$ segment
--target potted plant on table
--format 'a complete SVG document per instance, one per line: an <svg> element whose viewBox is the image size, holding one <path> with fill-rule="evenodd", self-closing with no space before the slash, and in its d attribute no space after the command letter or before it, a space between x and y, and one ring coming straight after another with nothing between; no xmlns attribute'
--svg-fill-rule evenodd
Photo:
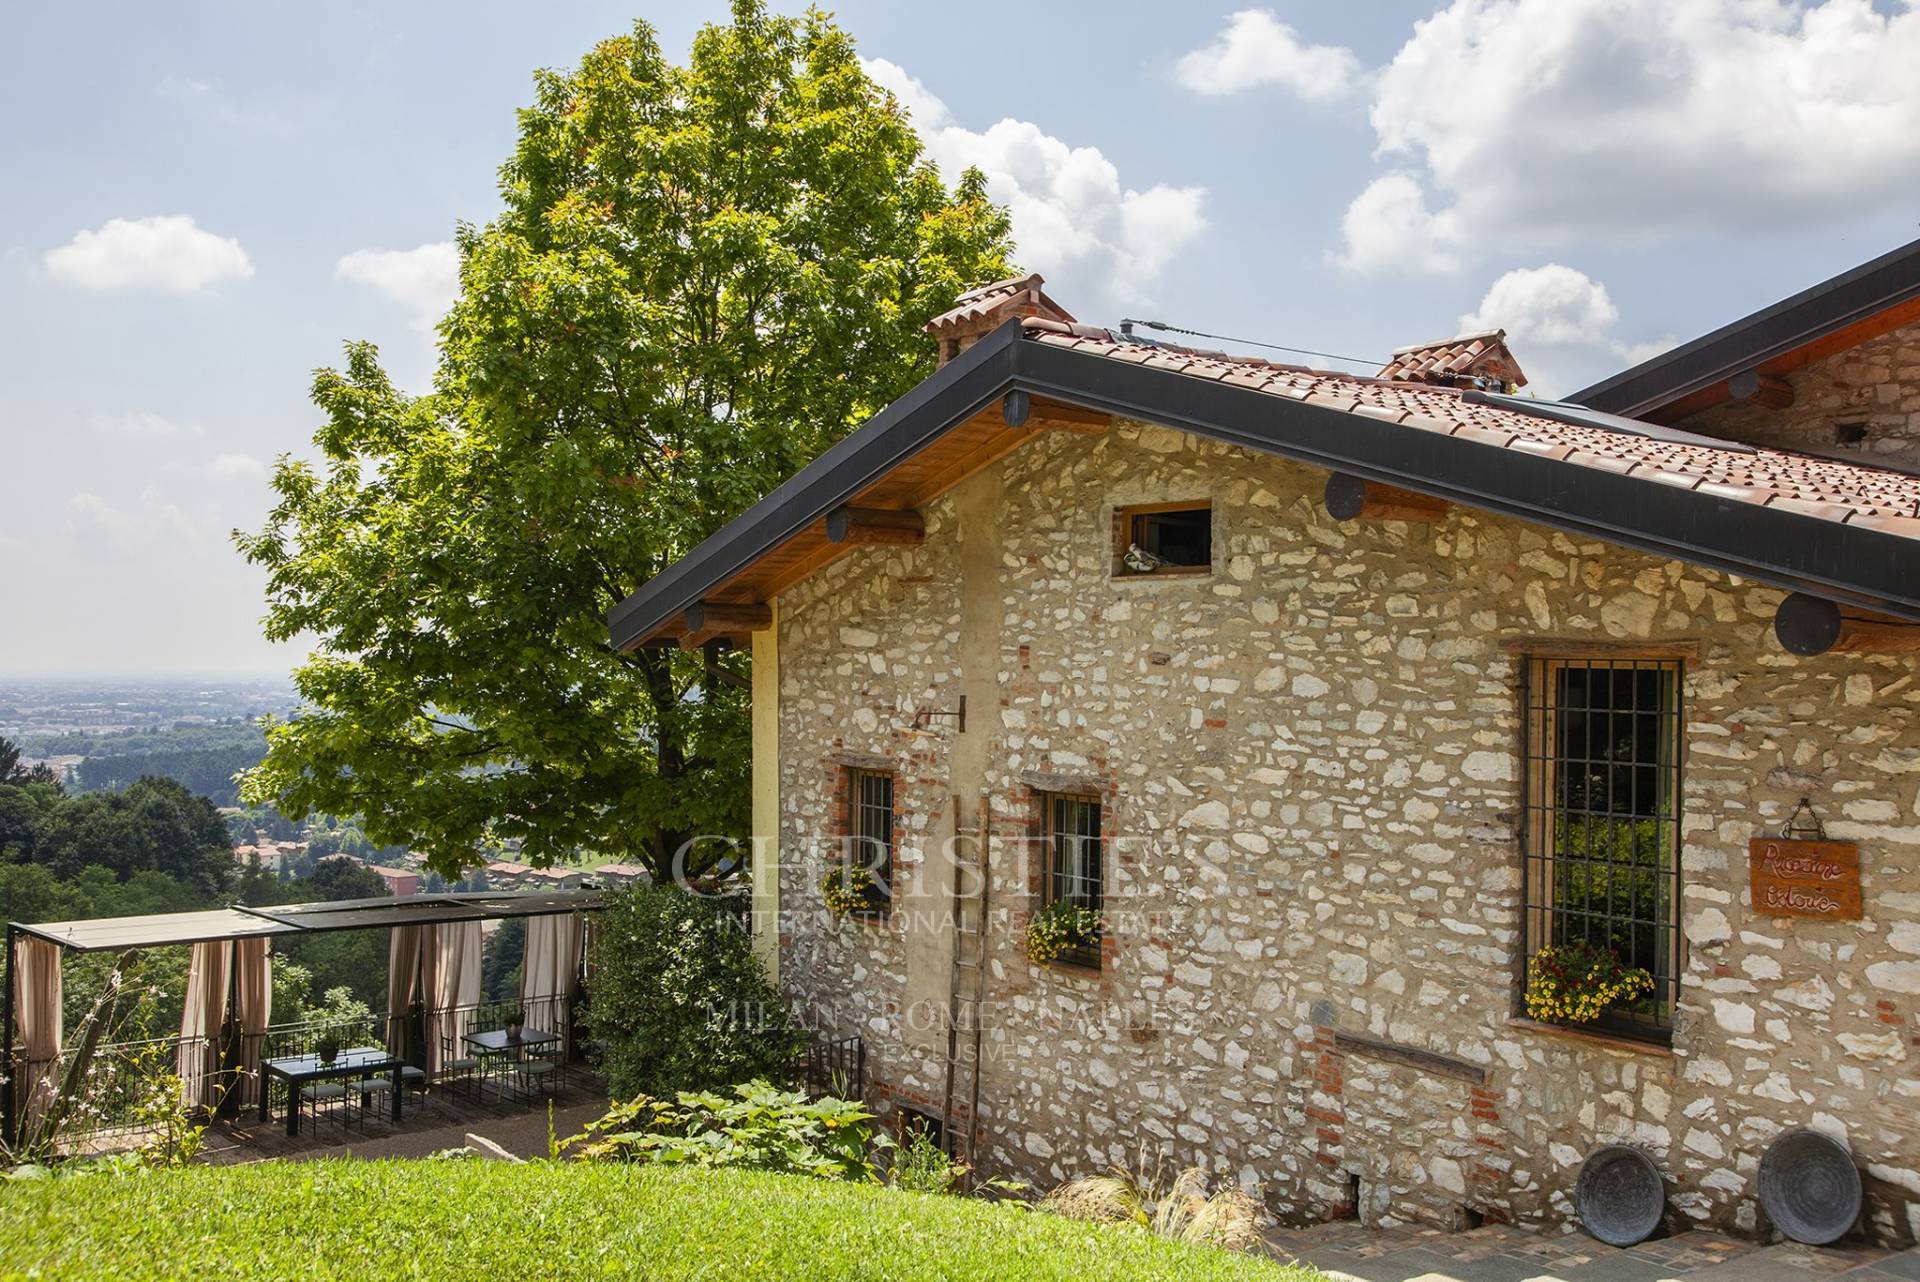
<svg viewBox="0 0 1920 1282"><path fill-rule="evenodd" d="M1656 982L1645 969L1625 966L1613 948L1597 946L1580 939L1561 944L1544 946L1528 960L1524 1003L1528 1016L1546 1023L1581 1024L1592 1023L1610 1008L1653 992Z"/></svg>
<svg viewBox="0 0 1920 1282"><path fill-rule="evenodd" d="M337 1031L329 1030L321 1035L316 1044L316 1050L320 1063L324 1066L331 1066L335 1063L342 1048L340 1039Z"/></svg>
<svg viewBox="0 0 1920 1282"><path fill-rule="evenodd" d="M505 1013L504 1024L506 1034L508 1041L520 1041L525 1021L524 1010L517 1007Z"/></svg>

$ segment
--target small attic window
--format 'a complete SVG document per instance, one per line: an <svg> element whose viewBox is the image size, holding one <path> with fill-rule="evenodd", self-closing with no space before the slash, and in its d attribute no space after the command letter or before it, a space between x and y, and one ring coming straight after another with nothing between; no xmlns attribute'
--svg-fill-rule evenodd
<svg viewBox="0 0 1920 1282"><path fill-rule="evenodd" d="M1114 514L1114 577L1145 577L1205 574L1212 569L1212 505L1204 500L1116 507Z"/></svg>

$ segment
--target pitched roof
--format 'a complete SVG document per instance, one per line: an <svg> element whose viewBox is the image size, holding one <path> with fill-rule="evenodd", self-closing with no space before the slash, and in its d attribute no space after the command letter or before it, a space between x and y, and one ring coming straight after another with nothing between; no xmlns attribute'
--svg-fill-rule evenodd
<svg viewBox="0 0 1920 1282"><path fill-rule="evenodd" d="M1727 379L1751 371L1775 377L1920 319L1920 241L1916 240L1572 394L1568 400L1617 414L1679 418L1730 398Z"/></svg>
<svg viewBox="0 0 1920 1282"><path fill-rule="evenodd" d="M835 543L823 532L828 515L843 506L915 506L1027 438L1029 416L1123 415L1371 481L1904 618L1920 620L1920 478L1861 465L1708 438L1572 406L1410 382L1369 378L1128 340L1103 329L1032 318L1000 325L616 606L607 615L611 642L622 649L687 638L684 612L701 601L763 601L855 546ZM968 452L924 466L959 440Z"/></svg>
<svg viewBox="0 0 1920 1282"><path fill-rule="evenodd" d="M1043 316L1070 323L1075 319L1045 293L1043 276L1034 274L1026 277L1010 279L979 287L962 294L951 309L927 322L924 328L926 332L941 336L987 328L1011 315Z"/></svg>
<svg viewBox="0 0 1920 1282"><path fill-rule="evenodd" d="M1602 414L1579 414L1587 423L1546 416L1553 402L1533 403L1517 397L1495 399L1466 390L1386 378L1368 378L1160 344L1143 344L1095 327L1027 320L1022 327L1031 339L1076 351L1234 385L1405 426L1552 458L1571 465L1640 477L1743 502L1799 511L1825 520L1866 526L1920 540L1920 476L1778 450L1743 446Z"/></svg>
<svg viewBox="0 0 1920 1282"><path fill-rule="evenodd" d="M1504 329L1462 335L1432 343L1417 344L1394 350L1389 361L1378 373L1379 378L1448 383L1458 379L1484 377L1516 386L1526 386L1527 379L1506 343Z"/></svg>

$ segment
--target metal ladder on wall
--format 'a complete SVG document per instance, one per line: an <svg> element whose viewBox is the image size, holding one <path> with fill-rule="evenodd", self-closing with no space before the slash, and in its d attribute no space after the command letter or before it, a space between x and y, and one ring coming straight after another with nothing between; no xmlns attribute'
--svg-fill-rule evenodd
<svg viewBox="0 0 1920 1282"><path fill-rule="evenodd" d="M946 1014L947 1038L942 1128L948 1156L975 1168L975 1142L980 1130L978 1111L987 956L990 811L986 794L981 794L971 826L964 824L957 793L952 799L955 827L952 896L953 944L949 1002ZM965 1110L957 1117L957 1106Z"/></svg>

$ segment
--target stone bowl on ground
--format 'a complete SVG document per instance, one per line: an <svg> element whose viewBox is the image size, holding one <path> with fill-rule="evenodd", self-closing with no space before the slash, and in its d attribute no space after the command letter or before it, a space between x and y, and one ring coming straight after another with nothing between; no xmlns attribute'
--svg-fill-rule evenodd
<svg viewBox="0 0 1920 1282"><path fill-rule="evenodd" d="M1786 1237L1803 1244L1821 1246L1837 1241L1851 1229L1861 1213L1863 1194L1861 1178L1847 1147L1830 1137L1814 1130L1800 1129L1783 1132L1765 1151L1758 1172L1758 1194L1763 1210Z"/></svg>
<svg viewBox="0 0 1920 1282"><path fill-rule="evenodd" d="M1576 1183L1575 1206L1586 1231L1605 1244L1620 1247L1631 1246L1647 1239L1659 1226L1664 1214L1665 1184L1653 1160L1639 1149L1625 1145L1605 1145L1594 1150L1584 1161Z"/></svg>

